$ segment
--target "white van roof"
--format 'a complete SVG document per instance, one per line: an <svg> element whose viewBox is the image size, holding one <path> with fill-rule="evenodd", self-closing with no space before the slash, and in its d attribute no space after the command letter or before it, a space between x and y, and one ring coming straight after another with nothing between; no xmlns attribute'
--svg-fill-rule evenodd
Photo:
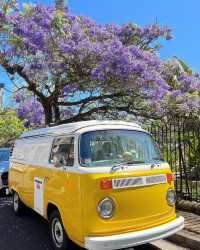
<svg viewBox="0 0 200 250"><path fill-rule="evenodd" d="M91 120L89 121L83 121L72 123L65 124L56 126L38 129L37 129L23 133L20 138L30 137L37 136L47 135L51 135L68 134L73 133L83 128L90 128L94 126L105 125L119 125L129 127L131 127L131 129L141 130L141 128L138 124L131 122L120 121L110 120L103 121L97 120Z"/></svg>

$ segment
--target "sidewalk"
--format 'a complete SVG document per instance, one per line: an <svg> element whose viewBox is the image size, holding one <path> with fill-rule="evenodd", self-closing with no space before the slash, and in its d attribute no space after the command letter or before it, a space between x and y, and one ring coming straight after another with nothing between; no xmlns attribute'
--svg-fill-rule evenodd
<svg viewBox="0 0 200 250"><path fill-rule="evenodd" d="M185 226L184 230L181 231L174 235L170 237L169 236L169 240L180 245L192 250L199 250L200 248L200 216L195 214L181 211L177 211L179 212L177 213L185 218Z"/></svg>

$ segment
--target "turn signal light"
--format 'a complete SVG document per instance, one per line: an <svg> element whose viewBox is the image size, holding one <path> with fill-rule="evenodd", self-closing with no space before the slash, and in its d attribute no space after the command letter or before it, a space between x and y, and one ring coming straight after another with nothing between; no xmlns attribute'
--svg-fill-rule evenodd
<svg viewBox="0 0 200 250"><path fill-rule="evenodd" d="M112 189L112 180L108 179L103 179L102 181L101 179L100 186L102 190Z"/></svg>
<svg viewBox="0 0 200 250"><path fill-rule="evenodd" d="M174 175L171 173L167 173L167 181L170 185L174 180Z"/></svg>

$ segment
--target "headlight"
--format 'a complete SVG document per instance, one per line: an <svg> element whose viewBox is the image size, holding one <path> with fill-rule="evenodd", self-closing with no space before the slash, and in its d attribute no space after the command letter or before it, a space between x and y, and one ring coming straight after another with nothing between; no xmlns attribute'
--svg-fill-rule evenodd
<svg viewBox="0 0 200 250"><path fill-rule="evenodd" d="M113 216L115 209L115 205L114 201L110 198L106 198L101 201L100 202L98 205L98 212L101 217L105 219L111 218Z"/></svg>
<svg viewBox="0 0 200 250"><path fill-rule="evenodd" d="M168 189L167 194L167 198L166 196L168 204L168 205L172 206L173 205L176 203L176 195L174 189L170 189L172 188Z"/></svg>

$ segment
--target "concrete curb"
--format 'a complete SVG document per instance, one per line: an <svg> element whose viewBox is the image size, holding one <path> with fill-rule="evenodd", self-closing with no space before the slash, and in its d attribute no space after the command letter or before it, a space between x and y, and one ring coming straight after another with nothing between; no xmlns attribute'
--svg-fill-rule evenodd
<svg viewBox="0 0 200 250"><path fill-rule="evenodd" d="M200 250L200 235L194 233L186 230L183 230L169 237L168 240L181 246L186 248L190 250Z"/></svg>

